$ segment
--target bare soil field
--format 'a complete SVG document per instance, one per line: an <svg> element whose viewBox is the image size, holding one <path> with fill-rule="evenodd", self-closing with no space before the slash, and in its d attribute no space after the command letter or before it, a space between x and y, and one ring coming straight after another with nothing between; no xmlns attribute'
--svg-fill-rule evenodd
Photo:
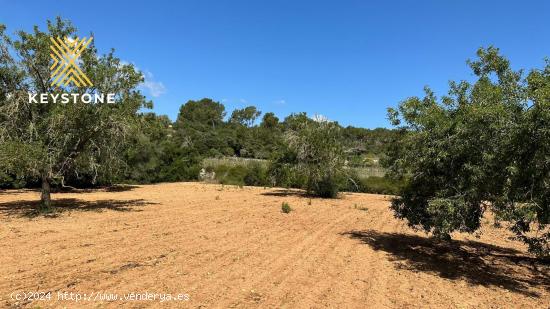
<svg viewBox="0 0 550 309"><path fill-rule="evenodd" d="M452 243L439 242L408 228L404 222L393 218L388 197L365 194L344 194L341 199L329 200L304 197L299 191L193 183L173 183L143 186L125 186L112 190L84 190L77 192L52 194L57 211L49 216L37 215L33 210L40 195L35 190L0 191L0 307L13 308L167 308L414 308L550 308L550 267L528 255L523 244L508 239L504 230L496 230L486 219L480 236L456 234ZM188 294L188 300L167 301L151 300L69 300L58 297L71 292L96 296L110 293L124 295L131 293ZM51 300L15 300L14 292L51 292ZM289 215L281 212L281 202L288 202L294 210Z"/></svg>

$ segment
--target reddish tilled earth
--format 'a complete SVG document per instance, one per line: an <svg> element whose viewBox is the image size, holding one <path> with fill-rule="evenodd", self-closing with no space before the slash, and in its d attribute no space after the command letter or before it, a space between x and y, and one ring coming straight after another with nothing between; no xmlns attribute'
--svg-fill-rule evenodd
<svg viewBox="0 0 550 309"><path fill-rule="evenodd" d="M144 186L121 186L108 190L89 190L53 194L56 211L49 215L39 215L33 210L37 205L38 191L0 191L0 307L17 308L280 308L550 308L550 267L531 257L521 243L510 240L506 231L493 228L486 218L480 236L456 234L452 243L441 243L408 228L404 222L393 218L387 197L367 194L344 194L341 199L327 200L304 197L299 191L193 183L172 183ZM281 202L288 202L294 210L289 215L281 212Z"/></svg>

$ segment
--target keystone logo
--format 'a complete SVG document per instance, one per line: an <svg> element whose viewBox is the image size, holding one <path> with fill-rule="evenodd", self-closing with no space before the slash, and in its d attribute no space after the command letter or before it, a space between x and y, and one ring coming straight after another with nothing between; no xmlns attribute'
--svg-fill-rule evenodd
<svg viewBox="0 0 550 309"><path fill-rule="evenodd" d="M52 52L50 55L53 61L51 68L50 66L52 84L58 86L67 86L72 83L78 87L85 86L94 86L89 79L78 66L77 61L83 50L89 45L93 38L91 36L88 40L85 36L82 40L77 37L73 39L71 38L50 37L51 43L50 48Z"/></svg>

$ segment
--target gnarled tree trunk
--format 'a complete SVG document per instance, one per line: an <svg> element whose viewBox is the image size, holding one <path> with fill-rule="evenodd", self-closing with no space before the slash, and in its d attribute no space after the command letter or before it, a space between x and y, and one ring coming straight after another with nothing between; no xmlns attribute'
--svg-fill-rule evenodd
<svg viewBox="0 0 550 309"><path fill-rule="evenodd" d="M51 197L50 182L49 178L45 175L42 175L41 197L41 210L46 211L50 210L51 208Z"/></svg>

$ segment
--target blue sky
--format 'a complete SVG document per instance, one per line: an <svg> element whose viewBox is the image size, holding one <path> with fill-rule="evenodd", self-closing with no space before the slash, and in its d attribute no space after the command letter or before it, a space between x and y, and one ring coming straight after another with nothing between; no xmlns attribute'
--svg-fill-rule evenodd
<svg viewBox="0 0 550 309"><path fill-rule="evenodd" d="M224 103L229 113L234 109L255 104L262 112L273 111L280 117L302 111L324 115L343 124L373 128L389 126L385 109L410 96L421 95L423 86L430 85L439 96L446 91L448 80L472 79L472 75L465 62L481 46L495 45L510 59L514 68L542 68L544 56L550 56L550 1L544 1L238 1L160 1L0 1L0 23L7 24L9 33L20 29L29 30L35 24L45 28L45 20L59 15L74 22L82 36L93 32L96 45L103 53L113 46L118 57L139 67L146 74L147 84L142 87L145 94L155 102L154 111L175 118L181 105L188 100L208 97Z"/></svg>

